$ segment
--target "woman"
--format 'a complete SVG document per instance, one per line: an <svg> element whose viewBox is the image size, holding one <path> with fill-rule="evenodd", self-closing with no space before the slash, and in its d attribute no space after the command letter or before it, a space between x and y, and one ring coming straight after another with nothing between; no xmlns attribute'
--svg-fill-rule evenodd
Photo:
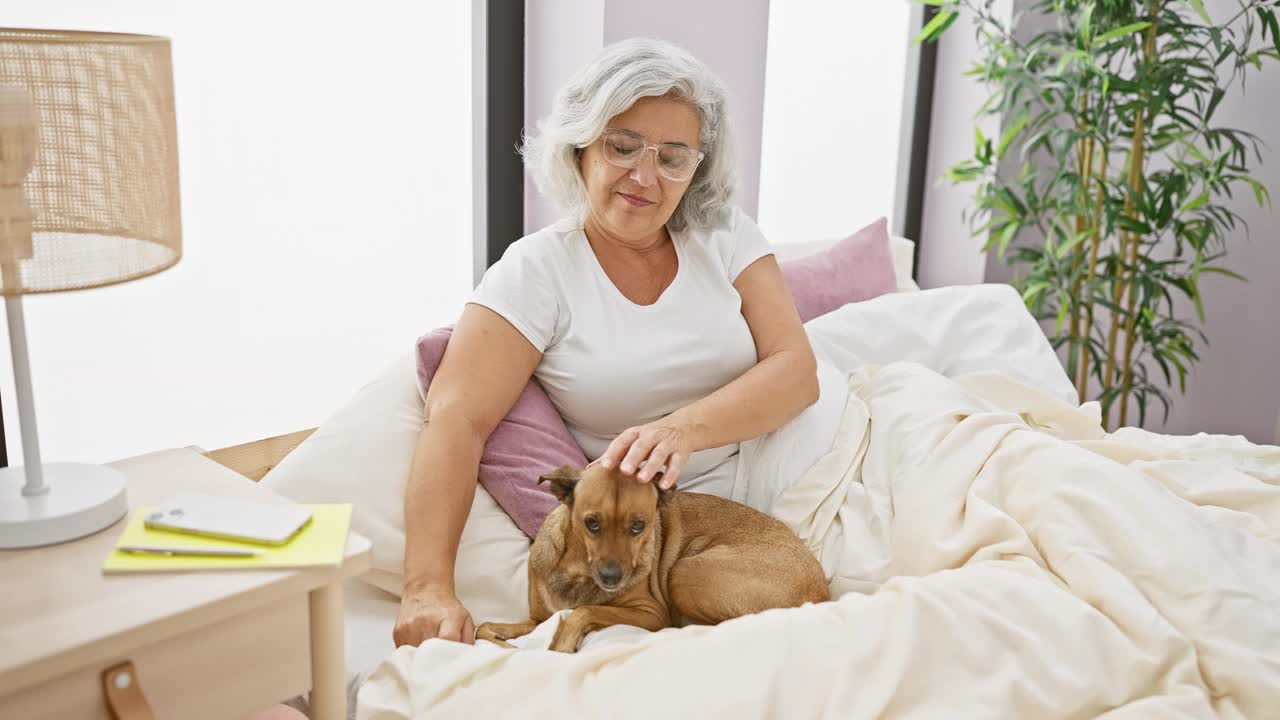
<svg viewBox="0 0 1280 720"><path fill-rule="evenodd" d="M454 593L454 564L461 533L473 501L482 448L532 375L538 378L588 458L647 482L664 466L663 485L726 496L733 494L738 444L785 424L818 398L815 357L776 262L755 223L729 203L733 188L730 140L723 85L698 61L682 49L653 40L628 40L609 47L557 94L552 111L524 147L524 156L542 191L570 210L568 218L514 243L486 275L462 313L426 398L426 417L415 451L406 497L406 546L402 600L394 634L396 645L416 644L433 637L471 643L475 624Z"/></svg>

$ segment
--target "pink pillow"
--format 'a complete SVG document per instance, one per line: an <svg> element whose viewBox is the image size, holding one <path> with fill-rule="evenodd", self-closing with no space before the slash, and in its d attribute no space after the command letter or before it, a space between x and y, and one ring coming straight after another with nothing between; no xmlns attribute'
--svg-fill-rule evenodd
<svg viewBox="0 0 1280 720"><path fill-rule="evenodd" d="M896 291L896 279L886 219L882 217L822 252L779 264L786 282L793 296L802 321L806 322L851 302L858 302Z"/></svg>
<svg viewBox="0 0 1280 720"><path fill-rule="evenodd" d="M490 436L483 450L479 470L479 482L527 536L533 539L548 513L558 504L558 500L537 483L539 477L563 465L586 467L587 459L568 431L562 419L537 381L531 378L512 408ZM429 385L444 355L452 330L452 325L429 332L417 340L417 371L419 392L425 400Z"/></svg>

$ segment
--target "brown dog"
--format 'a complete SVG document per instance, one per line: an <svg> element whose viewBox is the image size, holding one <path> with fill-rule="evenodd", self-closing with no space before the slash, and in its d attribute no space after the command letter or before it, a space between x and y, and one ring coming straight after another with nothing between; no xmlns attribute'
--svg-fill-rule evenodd
<svg viewBox="0 0 1280 720"><path fill-rule="evenodd" d="M765 610L825 601L830 598L822 567L803 543L785 525L745 505L704 494L657 489L660 475L648 483L596 465L581 471L565 466L542 478L562 503L546 519L533 544L528 565L530 621L512 624L484 623L478 629L475 637L509 647L505 640L523 636L560 609L574 609L560 622L550 649L573 653L588 632L621 623L653 630L690 624L710 625Z"/></svg>

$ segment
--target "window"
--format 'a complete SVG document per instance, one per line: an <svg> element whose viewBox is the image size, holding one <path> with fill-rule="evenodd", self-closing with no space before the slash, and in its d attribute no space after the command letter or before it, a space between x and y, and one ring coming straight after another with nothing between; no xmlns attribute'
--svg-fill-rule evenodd
<svg viewBox="0 0 1280 720"><path fill-rule="evenodd" d="M160 448L195 444L212 448L315 426L393 358L408 356L418 335L454 320L472 286L470 9L466 3L185 3L157 0L105 4L91 0L44 0L4 5L0 25L156 33L173 39L183 209L184 257L175 268L149 279L88 292L29 297L25 304L43 460L101 462ZM0 353L0 370L11 464L22 462L8 352Z"/></svg>
<svg viewBox="0 0 1280 720"><path fill-rule="evenodd" d="M846 236L882 215L894 219L904 95L906 84L912 4L904 2L774 2L770 4L761 161L759 222L767 237L776 243L828 240ZM903 232L891 222L891 232Z"/></svg>

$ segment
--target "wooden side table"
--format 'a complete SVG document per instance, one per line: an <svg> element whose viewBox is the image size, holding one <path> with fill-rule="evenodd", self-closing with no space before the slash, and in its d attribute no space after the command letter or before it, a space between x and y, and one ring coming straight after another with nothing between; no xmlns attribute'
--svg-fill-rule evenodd
<svg viewBox="0 0 1280 720"><path fill-rule="evenodd" d="M364 572L370 566L370 542L352 531L342 567L293 570L229 571L103 576L100 566L124 527L124 519L101 533L64 544L27 550L0 551L0 620L0 715L17 718L112 718L104 696L103 671L131 661L134 681L157 718L239 718L310 689L312 717L321 720L346 718L342 580ZM283 498L191 449L174 449L112 463L127 476L130 507L152 505L179 493L204 493L283 502Z"/></svg>

